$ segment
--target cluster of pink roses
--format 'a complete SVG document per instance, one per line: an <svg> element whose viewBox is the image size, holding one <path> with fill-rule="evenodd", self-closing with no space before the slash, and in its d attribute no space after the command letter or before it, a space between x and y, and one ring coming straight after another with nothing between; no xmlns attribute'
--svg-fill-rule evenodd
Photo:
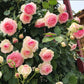
<svg viewBox="0 0 84 84"><path fill-rule="evenodd" d="M52 64L51 66L50 62L52 59L54 55L54 52L51 50L46 48L42 48L44 49L41 49L41 51L39 55L44 62L40 64L39 65L38 67L40 70L41 75L47 75L52 72Z"/></svg>
<svg viewBox="0 0 84 84"><path fill-rule="evenodd" d="M31 22L33 16L31 15L34 15L36 12L36 4L32 2L30 3L29 3L26 5L22 5L21 8L22 13L23 12L20 16L20 20L21 20L23 24L27 24Z"/></svg>
<svg viewBox="0 0 84 84"><path fill-rule="evenodd" d="M74 24L73 22L69 28L68 27L70 37L74 37L72 39L74 38L79 39L83 37L84 35L84 26L78 24L74 22ZM81 30L80 31L80 29L81 29Z"/></svg>
<svg viewBox="0 0 84 84"><path fill-rule="evenodd" d="M9 18L5 18L1 23L0 26L0 30L5 34L7 34L11 36L12 35L16 32L17 26L17 25L16 21L13 20Z"/></svg>
<svg viewBox="0 0 84 84"><path fill-rule="evenodd" d="M35 40L28 36L27 35L23 41L23 46L21 50L21 53L24 59L32 58L33 56L33 52L37 52L36 51L38 48L38 41Z"/></svg>
<svg viewBox="0 0 84 84"><path fill-rule="evenodd" d="M58 11L61 13L57 16L56 14L51 13L48 11L44 17L37 20L35 24L35 27L40 28L41 27L48 26L46 27L50 28L54 27L57 23L58 22L61 24L66 22L67 21L69 16L67 12L64 11L66 11L66 7L63 3L63 5L60 5L59 9L58 7Z"/></svg>

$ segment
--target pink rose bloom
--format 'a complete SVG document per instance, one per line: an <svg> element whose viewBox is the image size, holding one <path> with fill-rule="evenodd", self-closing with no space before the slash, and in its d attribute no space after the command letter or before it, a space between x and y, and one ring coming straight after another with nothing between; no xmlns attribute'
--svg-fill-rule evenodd
<svg viewBox="0 0 84 84"><path fill-rule="evenodd" d="M37 20L35 24L35 27L40 28L40 27L44 27L45 25L45 23L44 18L41 18Z"/></svg>
<svg viewBox="0 0 84 84"><path fill-rule="evenodd" d="M65 4L61 4L58 8L58 10L61 14L62 13L66 11L66 5Z"/></svg>
<svg viewBox="0 0 84 84"><path fill-rule="evenodd" d="M32 50L31 50L27 48L22 48L21 51L22 57L25 59L32 58L33 57L33 53Z"/></svg>
<svg viewBox="0 0 84 84"><path fill-rule="evenodd" d="M32 16L31 15L27 15L24 13L23 12L20 16L20 19L24 25L25 24L30 23L32 19Z"/></svg>
<svg viewBox="0 0 84 84"><path fill-rule="evenodd" d="M78 22L79 24L80 22L80 18L76 17L73 19Z"/></svg>
<svg viewBox="0 0 84 84"><path fill-rule="evenodd" d="M22 74L23 78L26 79L29 74L30 74L32 70L30 66L26 64L24 65L22 65L18 67L18 73L21 74Z"/></svg>
<svg viewBox="0 0 84 84"><path fill-rule="evenodd" d="M13 46L8 39L3 39L5 40L1 41L0 48L1 46L1 52L4 53L9 53L13 50Z"/></svg>
<svg viewBox="0 0 84 84"><path fill-rule="evenodd" d="M36 4L32 2L28 4L24 7L24 13L28 15L34 15L36 12Z"/></svg>
<svg viewBox="0 0 84 84"><path fill-rule="evenodd" d="M1 23L0 27L2 32L11 36L12 35L16 32L17 26L17 25L16 21L13 20L9 18L5 18Z"/></svg>
<svg viewBox="0 0 84 84"><path fill-rule="evenodd" d="M23 45L24 48L28 48L29 49L33 51L31 52L35 52L38 48L38 41L35 40L28 36L26 36L24 40Z"/></svg>
<svg viewBox="0 0 84 84"><path fill-rule="evenodd" d="M83 30L79 30L76 32L72 34L75 36L75 38L79 39L83 37L84 35L84 28Z"/></svg>
<svg viewBox="0 0 84 84"><path fill-rule="evenodd" d="M57 15L53 14L54 13L47 12L44 18L45 20L45 25L49 27L48 28L54 27L57 23Z"/></svg>
<svg viewBox="0 0 84 84"><path fill-rule="evenodd" d="M71 51L75 49L76 49L77 45L78 44L74 44L69 47L71 47Z"/></svg>
<svg viewBox="0 0 84 84"><path fill-rule="evenodd" d="M41 49L41 51L39 55L43 61L47 62L51 61L54 55L54 52L51 50L46 48L42 48L44 49Z"/></svg>
<svg viewBox="0 0 84 84"><path fill-rule="evenodd" d="M43 75L47 75L51 73L52 71L52 65L48 63L43 63L38 66L38 67L40 70L40 74Z"/></svg>
<svg viewBox="0 0 84 84"><path fill-rule="evenodd" d="M12 42L13 40L13 43L18 43L18 39L17 38L13 38Z"/></svg>
<svg viewBox="0 0 84 84"><path fill-rule="evenodd" d="M19 52L15 52L11 53L11 54L7 56L7 63L9 59L13 61L10 63L8 63L9 67L14 68L13 66L15 65L15 67L19 67L21 65L23 65L21 64L25 61L24 60L22 56Z"/></svg>
<svg viewBox="0 0 84 84"><path fill-rule="evenodd" d="M67 12L66 12L59 14L58 20L60 24L65 23L66 23L67 19L68 21L69 16Z"/></svg>

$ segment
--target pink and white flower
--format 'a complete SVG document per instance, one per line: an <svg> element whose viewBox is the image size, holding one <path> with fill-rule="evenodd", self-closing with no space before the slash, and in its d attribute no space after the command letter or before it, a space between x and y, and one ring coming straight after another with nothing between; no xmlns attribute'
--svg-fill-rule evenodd
<svg viewBox="0 0 84 84"><path fill-rule="evenodd" d="M27 48L22 48L21 51L22 57L25 59L32 58L33 57L33 53L32 50L31 50Z"/></svg>
<svg viewBox="0 0 84 84"><path fill-rule="evenodd" d="M66 5L65 4L61 4L58 8L58 10L61 14L62 13L66 11Z"/></svg>
<svg viewBox="0 0 84 84"><path fill-rule="evenodd" d="M12 35L16 32L17 26L17 25L16 21L13 20L9 18L6 18L1 22L0 27L2 32L11 36Z"/></svg>
<svg viewBox="0 0 84 84"><path fill-rule="evenodd" d="M30 66L26 64L24 65L22 65L18 67L18 73L23 75L23 78L26 79L29 74L30 74L32 70Z"/></svg>
<svg viewBox="0 0 84 84"><path fill-rule="evenodd" d="M45 21L45 26L49 26L47 27L50 28L54 27L57 23L57 15L49 12L49 10L44 17Z"/></svg>
<svg viewBox="0 0 84 84"><path fill-rule="evenodd" d="M36 12L36 4L32 2L30 3L28 3L24 8L24 13L28 15L34 15Z"/></svg>
<svg viewBox="0 0 84 84"><path fill-rule="evenodd" d="M33 51L31 52L35 52L38 48L38 41L35 40L28 36L26 36L23 42L23 46L24 48L28 48L29 49Z"/></svg>
<svg viewBox="0 0 84 84"><path fill-rule="evenodd" d="M78 44L73 44L69 47L71 47L71 51L75 49L76 49L77 45Z"/></svg>
<svg viewBox="0 0 84 84"><path fill-rule="evenodd" d="M15 67L13 66L18 67L21 65L23 65L21 64L25 61L24 60L22 56L19 52L15 52L11 53L9 56L8 54L6 61L7 59L7 63L9 59L10 60L13 62L9 63L8 62L9 67L13 68Z"/></svg>
<svg viewBox="0 0 84 84"><path fill-rule="evenodd" d="M30 23L32 19L32 15L27 15L24 13L23 12L20 16L20 19L24 25L25 24Z"/></svg>
<svg viewBox="0 0 84 84"><path fill-rule="evenodd" d="M43 61L48 62L50 62L52 59L54 55L54 52L51 50L46 48L42 48L44 49L41 49L41 51L39 55Z"/></svg>
<svg viewBox="0 0 84 84"><path fill-rule="evenodd" d="M44 18L41 18L37 20L35 24L35 27L40 28L40 27L44 27L45 26L45 22Z"/></svg>
<svg viewBox="0 0 84 84"><path fill-rule="evenodd" d="M59 14L58 19L59 23L62 24L66 22L68 20L69 16L67 12L62 12L64 13Z"/></svg>
<svg viewBox="0 0 84 84"><path fill-rule="evenodd" d="M8 39L4 39L6 40L1 41L0 48L1 46L1 52L4 53L9 53L13 50L13 46Z"/></svg>
<svg viewBox="0 0 84 84"><path fill-rule="evenodd" d="M40 69L40 74L43 75L47 75L51 73L52 71L52 65L49 63L41 63L43 64L39 64L38 68Z"/></svg>
<svg viewBox="0 0 84 84"><path fill-rule="evenodd" d="M12 42L13 40L13 43L18 43L18 39L17 38L13 38Z"/></svg>
<svg viewBox="0 0 84 84"><path fill-rule="evenodd" d="M83 37L84 35L84 28L83 30L79 30L76 32L72 34L74 35L76 39L79 39Z"/></svg>
<svg viewBox="0 0 84 84"><path fill-rule="evenodd" d="M79 24L80 22L80 18L76 17L73 19L78 22Z"/></svg>

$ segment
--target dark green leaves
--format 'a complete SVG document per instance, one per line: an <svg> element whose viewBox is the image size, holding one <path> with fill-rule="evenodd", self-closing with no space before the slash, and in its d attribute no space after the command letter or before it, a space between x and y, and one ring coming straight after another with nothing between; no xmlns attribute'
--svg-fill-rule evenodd
<svg viewBox="0 0 84 84"><path fill-rule="evenodd" d="M56 28L55 26L54 32L58 35L62 34L61 33L61 29L57 26Z"/></svg>
<svg viewBox="0 0 84 84"><path fill-rule="evenodd" d="M57 4L57 0L49 0L49 4L52 5L56 5Z"/></svg>
<svg viewBox="0 0 84 84"><path fill-rule="evenodd" d="M44 9L45 9L49 8L49 4L47 2L43 2L42 5Z"/></svg>

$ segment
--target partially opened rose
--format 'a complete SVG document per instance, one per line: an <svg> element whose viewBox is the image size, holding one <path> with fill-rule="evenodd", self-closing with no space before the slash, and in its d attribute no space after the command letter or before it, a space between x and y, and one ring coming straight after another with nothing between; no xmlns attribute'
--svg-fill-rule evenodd
<svg viewBox="0 0 84 84"><path fill-rule="evenodd" d="M40 74L43 75L47 75L51 73L52 71L52 65L49 63L48 63L44 62L46 63L39 64L38 68L40 69Z"/></svg>
<svg viewBox="0 0 84 84"><path fill-rule="evenodd" d="M76 17L75 16L74 20L79 23L80 23L80 18Z"/></svg>
<svg viewBox="0 0 84 84"><path fill-rule="evenodd" d="M39 55L43 61L47 62L51 61L54 55L54 52L51 50L46 48L42 48L44 49L41 49L41 51Z"/></svg>
<svg viewBox="0 0 84 84"><path fill-rule="evenodd" d="M44 17L45 21L45 25L49 28L50 28L54 27L57 23L57 15L49 12L49 10Z"/></svg>
<svg viewBox="0 0 84 84"><path fill-rule="evenodd" d="M24 46L21 50L22 57L25 59L32 58L33 57L33 53L32 50L31 50L27 48L24 48Z"/></svg>
<svg viewBox="0 0 84 84"><path fill-rule="evenodd" d="M24 60L22 56L19 52L15 51L17 52L14 52L8 55L6 61L7 59L7 63L10 59L11 61L12 62L8 63L9 67L13 68L15 67L13 66L18 67L21 65L23 65L21 64L25 61Z"/></svg>
<svg viewBox="0 0 84 84"><path fill-rule="evenodd" d="M36 12L36 4L32 2L30 3L28 3L24 8L24 13L28 15L34 15Z"/></svg>
<svg viewBox="0 0 84 84"><path fill-rule="evenodd" d="M83 37L84 35L84 29L82 30L78 30L77 32L73 33L74 37L77 39L79 39Z"/></svg>
<svg viewBox="0 0 84 84"><path fill-rule="evenodd" d="M23 12L20 16L20 19L24 25L25 24L30 23L32 19L32 16L31 15L27 15L24 13Z"/></svg>
<svg viewBox="0 0 84 84"><path fill-rule="evenodd" d="M63 84L63 82L56 82L56 84Z"/></svg>
<svg viewBox="0 0 84 84"><path fill-rule="evenodd" d="M24 48L28 48L29 49L33 51L31 52L35 52L38 48L38 41L35 40L28 36L26 36L23 42L23 46Z"/></svg>
<svg viewBox="0 0 84 84"><path fill-rule="evenodd" d="M70 44L71 50L71 51L75 49L76 49L77 45L78 44L72 44L71 46Z"/></svg>
<svg viewBox="0 0 84 84"><path fill-rule="evenodd" d="M58 10L61 14L62 13L66 11L66 5L65 4L61 4L58 8Z"/></svg>
<svg viewBox="0 0 84 84"><path fill-rule="evenodd" d="M45 26L45 22L44 18L41 18L37 20L35 24L35 27L40 28L40 27L44 27Z"/></svg>
<svg viewBox="0 0 84 84"><path fill-rule="evenodd" d="M9 18L6 18L1 22L0 27L2 32L11 36L12 35L16 32L17 26L17 25L16 21L13 20Z"/></svg>
<svg viewBox="0 0 84 84"><path fill-rule="evenodd" d="M24 65L20 65L22 66L18 67L18 73L23 75L23 78L26 79L29 74L30 74L32 70L30 66L26 64Z"/></svg>
<svg viewBox="0 0 84 84"><path fill-rule="evenodd" d="M6 40L1 41L0 48L1 46L1 52L4 53L9 53L13 50L13 46L8 39L4 39Z"/></svg>
<svg viewBox="0 0 84 84"><path fill-rule="evenodd" d="M60 24L66 23L67 19L68 21L69 16L67 12L64 12L60 14L59 13L58 20Z"/></svg>

